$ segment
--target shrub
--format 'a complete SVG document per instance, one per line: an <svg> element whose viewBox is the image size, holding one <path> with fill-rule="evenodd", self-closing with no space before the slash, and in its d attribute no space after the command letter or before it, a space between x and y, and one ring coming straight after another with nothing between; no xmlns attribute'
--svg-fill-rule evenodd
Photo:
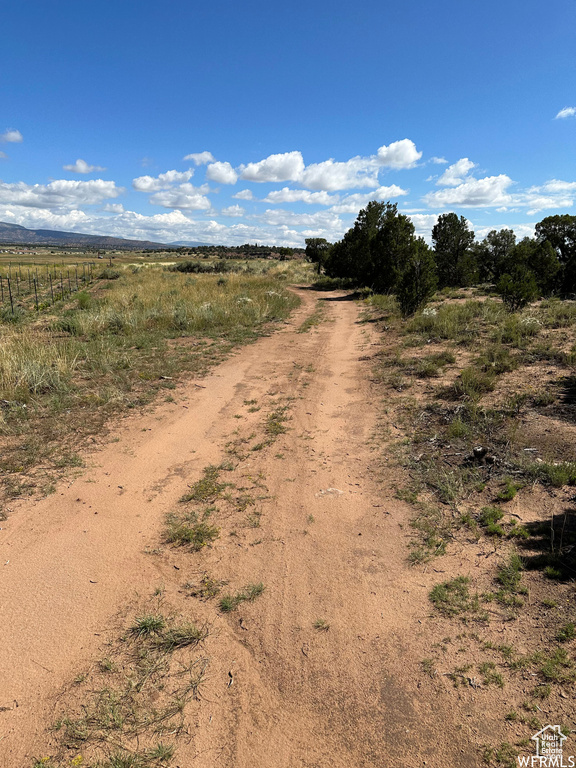
<svg viewBox="0 0 576 768"><path fill-rule="evenodd" d="M423 307L434 293L437 286L437 278L435 260L432 252L423 240L416 240L412 245L412 252L409 257L408 263L399 279L396 290L396 294L403 318L410 316Z"/></svg>
<svg viewBox="0 0 576 768"><path fill-rule="evenodd" d="M503 274L498 282L496 290L500 295L504 304L509 311L514 312L520 309L536 299L538 296L538 287L536 281L532 272L525 267L519 266L509 273Z"/></svg>
<svg viewBox="0 0 576 768"><path fill-rule="evenodd" d="M109 267L102 270L98 276L99 279L111 280L115 280L121 277L121 272L118 270Z"/></svg>

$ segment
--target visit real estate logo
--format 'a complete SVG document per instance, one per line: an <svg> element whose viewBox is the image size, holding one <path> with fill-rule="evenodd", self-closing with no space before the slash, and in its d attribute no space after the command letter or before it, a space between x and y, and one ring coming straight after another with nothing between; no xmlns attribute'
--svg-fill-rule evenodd
<svg viewBox="0 0 576 768"><path fill-rule="evenodd" d="M559 725L547 725L531 737L536 746L536 754L531 756L518 756L519 765L534 768L576 768L576 758L573 756L564 755L564 743L567 737L563 734Z"/></svg>

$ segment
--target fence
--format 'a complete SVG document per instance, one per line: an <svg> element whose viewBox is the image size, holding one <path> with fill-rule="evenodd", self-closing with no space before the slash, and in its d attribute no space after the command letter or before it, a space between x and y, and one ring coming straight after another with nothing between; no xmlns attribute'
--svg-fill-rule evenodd
<svg viewBox="0 0 576 768"><path fill-rule="evenodd" d="M24 267L20 264L14 265L10 263L5 274L0 274L0 298L3 314L10 313L14 315L22 311L31 310L36 311L51 306L87 286L94 281L94 262L86 262L70 267L51 265L32 267Z"/></svg>

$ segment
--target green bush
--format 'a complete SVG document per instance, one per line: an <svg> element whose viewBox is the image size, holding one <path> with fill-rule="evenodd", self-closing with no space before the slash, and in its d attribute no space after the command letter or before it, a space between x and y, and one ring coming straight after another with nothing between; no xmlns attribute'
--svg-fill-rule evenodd
<svg viewBox="0 0 576 768"><path fill-rule="evenodd" d="M532 272L523 266L519 266L512 270L510 274L506 273L502 275L498 282L496 289L507 309L512 312L517 311L533 301L537 298L539 293L536 281Z"/></svg>
<svg viewBox="0 0 576 768"><path fill-rule="evenodd" d="M109 267L102 270L98 276L99 279L111 280L115 280L120 278L121 274L120 270L114 269Z"/></svg>
<svg viewBox="0 0 576 768"><path fill-rule="evenodd" d="M412 245L412 249L406 265L397 283L396 294L403 318L410 316L423 307L435 292L437 285L437 278L436 267L433 254L423 240L416 240Z"/></svg>

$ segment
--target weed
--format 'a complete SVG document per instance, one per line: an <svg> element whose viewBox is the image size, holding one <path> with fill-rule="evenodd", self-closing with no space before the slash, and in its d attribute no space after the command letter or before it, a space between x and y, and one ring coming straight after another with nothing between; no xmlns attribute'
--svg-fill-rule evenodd
<svg viewBox="0 0 576 768"><path fill-rule="evenodd" d="M481 509L479 518L479 522L487 534L497 536L503 536L504 532L503 528L497 522L502 519L504 515L502 511L498 507L490 506L486 506Z"/></svg>
<svg viewBox="0 0 576 768"><path fill-rule="evenodd" d="M501 688L504 688L504 680L501 674L495 671L496 665L492 662L483 662L478 667L478 671L483 677L483 684L487 686L494 684Z"/></svg>
<svg viewBox="0 0 576 768"><path fill-rule="evenodd" d="M207 637L208 631L206 627L199 627L195 624L190 622L184 624L170 627L157 639L156 644L169 652L176 648L181 648L197 644Z"/></svg>
<svg viewBox="0 0 576 768"><path fill-rule="evenodd" d="M159 634L166 626L166 621L165 617L161 615L146 614L135 618L135 624L131 628L130 632L138 637L155 634Z"/></svg>
<svg viewBox="0 0 576 768"><path fill-rule="evenodd" d="M530 538L530 534L526 527L517 524L516 520L512 520L511 527L508 531L507 535L511 538L523 539L525 540Z"/></svg>
<svg viewBox="0 0 576 768"><path fill-rule="evenodd" d="M330 624L324 619L318 618L313 623L313 628L318 631L327 632L330 628Z"/></svg>
<svg viewBox="0 0 576 768"><path fill-rule="evenodd" d="M461 398L466 398L472 401L477 401L484 393L493 391L495 387L495 374L491 372L487 372L474 367L468 367L463 370L452 386L453 391L456 397Z"/></svg>
<svg viewBox="0 0 576 768"><path fill-rule="evenodd" d="M466 424L458 417L456 417L450 422L448 426L447 433L450 438L463 438L469 436L471 431L470 426Z"/></svg>
<svg viewBox="0 0 576 768"><path fill-rule="evenodd" d="M268 415L265 425L265 431L272 439L284 433L288 430L287 429L284 423L288 420L286 413L288 409L288 405L277 409Z"/></svg>
<svg viewBox="0 0 576 768"><path fill-rule="evenodd" d="M514 593L518 590L521 580L521 576L524 566L521 557L516 553L511 553L508 563L500 567L497 576L497 580L502 586L505 591Z"/></svg>
<svg viewBox="0 0 576 768"><path fill-rule="evenodd" d="M517 760L518 752L516 748L507 742L503 742L498 748L486 747L483 754L483 759L484 763L490 766L498 766L498 768L517 768Z"/></svg>
<svg viewBox="0 0 576 768"><path fill-rule="evenodd" d="M470 581L468 577L459 576L452 580L436 585L430 593L429 598L436 608L444 615L450 617L458 615L477 608L478 604L478 597L470 595L468 585Z"/></svg>
<svg viewBox="0 0 576 768"><path fill-rule="evenodd" d="M563 576L562 570L551 565L545 567L543 572L545 576L551 580L561 580Z"/></svg>
<svg viewBox="0 0 576 768"><path fill-rule="evenodd" d="M223 588L227 583L226 581L221 581L214 579L207 574L204 574L201 579L199 585L184 584L184 589L190 589L190 595L203 600L208 600L218 596Z"/></svg>
<svg viewBox="0 0 576 768"><path fill-rule="evenodd" d="M215 466L209 466L204 469L202 478L192 485L189 493L185 494L180 498L182 502L194 501L201 502L213 502L221 495L222 491L226 488L226 484L218 482L220 472L220 468Z"/></svg>
<svg viewBox="0 0 576 768"><path fill-rule="evenodd" d="M558 603L555 599L545 598L541 601L543 606L550 609L554 609L558 607Z"/></svg>
<svg viewBox="0 0 576 768"><path fill-rule="evenodd" d="M554 487L561 487L565 485L572 485L576 484L576 463L572 462L561 462L557 463L541 462L535 462L524 467L525 474L531 479L538 480L545 485L551 485Z"/></svg>
<svg viewBox="0 0 576 768"><path fill-rule="evenodd" d="M423 672L432 678L435 678L437 674L437 669L436 671L435 663L433 659L425 659L421 661L421 665Z"/></svg>
<svg viewBox="0 0 576 768"><path fill-rule="evenodd" d="M532 693L532 697L537 699L544 700L548 698L551 694L552 689L549 684L543 684L536 686Z"/></svg>
<svg viewBox="0 0 576 768"><path fill-rule="evenodd" d="M252 602L258 597L262 595L265 590L265 587L262 582L251 584L247 585L244 592L246 596L246 600Z"/></svg>
<svg viewBox="0 0 576 768"><path fill-rule="evenodd" d="M190 513L183 516L179 516L175 514L168 514L166 521L166 526L164 536L166 542L175 544L181 546L189 545L194 551L198 551L214 541L219 537L220 529L203 521L198 521L195 513Z"/></svg>
<svg viewBox="0 0 576 768"><path fill-rule="evenodd" d="M506 502L512 500L516 495L521 486L514 483L510 478L506 477L503 482L503 487L498 493L496 497L498 501Z"/></svg>
<svg viewBox="0 0 576 768"><path fill-rule="evenodd" d="M305 333L309 331L314 327L319 325L323 319L324 309L325 305L323 301L318 301L314 312L306 318L306 320L302 323L298 329L298 333Z"/></svg>
<svg viewBox="0 0 576 768"><path fill-rule="evenodd" d="M444 554L446 550L446 545L450 535L450 525L442 510L435 506L424 504L419 504L417 513L409 525L419 534L418 543L413 544L409 559L414 564L424 562L433 557Z"/></svg>
<svg viewBox="0 0 576 768"><path fill-rule="evenodd" d="M562 627L557 634L556 639L560 642L567 642L573 640L576 636L576 626L573 622L569 622Z"/></svg>
<svg viewBox="0 0 576 768"><path fill-rule="evenodd" d="M556 648L549 656L544 656L539 670L541 675L547 680L560 682L561 681L573 680L575 676L573 668L573 663L570 659L566 651L562 648Z"/></svg>
<svg viewBox="0 0 576 768"><path fill-rule="evenodd" d="M225 613L230 612L237 609L241 603L247 601L252 602L262 595L265 590L265 586L261 582L259 583L249 584L242 590L233 595L231 594L224 595L220 601L220 610Z"/></svg>

